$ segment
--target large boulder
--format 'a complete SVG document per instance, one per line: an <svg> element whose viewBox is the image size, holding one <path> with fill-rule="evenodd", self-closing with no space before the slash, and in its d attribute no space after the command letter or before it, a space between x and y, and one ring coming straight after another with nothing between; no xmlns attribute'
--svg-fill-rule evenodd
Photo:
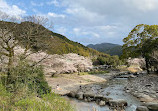
<svg viewBox="0 0 158 111"><path fill-rule="evenodd" d="M109 105L112 107L120 107L127 106L128 105L127 101L122 99L117 99L119 100L109 100Z"/></svg>
<svg viewBox="0 0 158 111"><path fill-rule="evenodd" d="M136 110L137 111L149 111L149 109L145 106L138 106Z"/></svg>
<svg viewBox="0 0 158 111"><path fill-rule="evenodd" d="M158 111L158 103L154 103L151 102L147 103L146 102L145 107L146 105L149 110L150 111Z"/></svg>

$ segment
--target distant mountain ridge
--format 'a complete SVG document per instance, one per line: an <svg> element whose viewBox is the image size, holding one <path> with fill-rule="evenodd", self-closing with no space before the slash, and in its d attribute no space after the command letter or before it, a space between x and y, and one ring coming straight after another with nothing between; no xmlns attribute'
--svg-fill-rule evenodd
<svg viewBox="0 0 158 111"><path fill-rule="evenodd" d="M97 50L101 52L102 52L112 55L116 55L120 56L122 53L122 46L117 44L107 43L103 43L99 44L94 44L96 45L92 44L87 45L87 47Z"/></svg>

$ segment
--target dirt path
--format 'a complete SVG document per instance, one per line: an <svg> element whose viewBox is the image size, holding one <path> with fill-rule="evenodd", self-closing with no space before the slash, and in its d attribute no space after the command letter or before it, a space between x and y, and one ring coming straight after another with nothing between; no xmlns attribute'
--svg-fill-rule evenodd
<svg viewBox="0 0 158 111"><path fill-rule="evenodd" d="M88 84L97 83L106 82L112 75L110 72L109 74L93 75L82 75L82 76L75 74L62 74L55 77L52 77L46 76L46 79L49 85L50 86L51 86L53 92L58 93L56 94L64 95L70 92L70 91L74 91L78 89L81 86L79 85L84 85Z"/></svg>

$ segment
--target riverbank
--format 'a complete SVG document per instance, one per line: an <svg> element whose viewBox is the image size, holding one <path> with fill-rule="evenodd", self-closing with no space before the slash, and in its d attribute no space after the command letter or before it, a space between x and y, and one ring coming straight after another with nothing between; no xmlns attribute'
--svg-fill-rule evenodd
<svg viewBox="0 0 158 111"><path fill-rule="evenodd" d="M145 102L157 102L158 104L158 84L157 86L158 82L158 74L147 74L143 76L139 76L135 78L128 80L131 81L127 84L126 88L126 92L128 92L140 99L140 101Z"/></svg>
<svg viewBox="0 0 158 111"><path fill-rule="evenodd" d="M48 84L52 87L52 91L61 95L66 95L72 98L80 100L84 102L86 102L97 103L99 106L107 108L112 108L117 109L115 108L120 108L120 110L125 108L130 110L132 109L136 109L136 108L139 103L139 101L135 98L134 98L129 94L124 92L124 84L128 83L127 82L127 79L121 79L117 80L116 77L124 74L128 75L128 73L126 72L111 72L111 73L92 75L83 75L71 74L67 74L57 75L57 76L52 78L48 77L47 78ZM127 106L128 104L128 108Z"/></svg>
<svg viewBox="0 0 158 111"><path fill-rule="evenodd" d="M136 108L146 103L152 102L153 103L157 102L157 89L158 89L156 84L158 79L158 76L154 74L150 75L146 75L145 73L136 73L132 74L127 72L113 72L104 74L88 75L68 74L62 74L58 75L55 77L47 77L48 84L52 87L52 91L60 95L66 95L70 97L75 98L79 100L82 100L82 102L92 102L88 104L94 103L97 103L100 107L110 108L112 107L114 108L118 105L110 105L113 104L119 104L124 106L123 109L125 108L127 111L136 110ZM145 94L148 92L150 94Z"/></svg>
<svg viewBox="0 0 158 111"><path fill-rule="evenodd" d="M76 91L81 87L79 86L84 86L89 84L100 83L104 83L102 82L106 83L107 81L108 80L115 75L117 74L113 73L107 73L105 74L90 75L86 75L70 74L61 74L57 75L54 77L46 76L46 79L49 85L50 86L51 86L53 92L54 92L60 95L66 95L72 91Z"/></svg>

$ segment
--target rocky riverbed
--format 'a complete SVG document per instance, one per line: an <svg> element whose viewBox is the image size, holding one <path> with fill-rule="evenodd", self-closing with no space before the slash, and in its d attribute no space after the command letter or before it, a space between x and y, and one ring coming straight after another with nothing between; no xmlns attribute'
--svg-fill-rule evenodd
<svg viewBox="0 0 158 111"><path fill-rule="evenodd" d="M158 102L158 74L147 74L145 75L141 76L143 75L141 75L135 78L130 78L128 84L126 86L126 92L130 92L133 95L141 99L140 100L140 101L145 102Z"/></svg>
<svg viewBox="0 0 158 111"><path fill-rule="evenodd" d="M47 78L48 83L52 86L53 91L60 94L61 95L66 95L71 98L70 100L78 106L79 111L85 111L85 106L81 106L81 102L87 105L86 106L94 106L95 102L99 106L95 110L102 111L110 111L116 109L119 111L121 110L130 111L148 111L149 109L152 111L158 111L156 108L157 108L157 86L158 80L157 75L147 75L144 73L136 73L132 74L127 72L122 72L124 73L113 73L97 75L86 75L82 76L76 75L65 75L60 77L52 78ZM61 86L57 88L56 85L57 85ZM152 110L155 108L157 110Z"/></svg>
<svg viewBox="0 0 158 111"><path fill-rule="evenodd" d="M90 104L95 102L97 104L101 107L104 107L104 110L102 109L95 108L100 111L109 111L116 109L119 111L127 109L125 110L128 111L135 111L137 106L141 105L141 102L136 98L129 94L124 91L124 83L125 85L128 81L127 79L121 78L121 79L116 78L112 80L111 80L107 83L102 83L87 85L81 87L78 91L69 93L68 96L72 98L76 98L80 100L85 102L89 102Z"/></svg>

